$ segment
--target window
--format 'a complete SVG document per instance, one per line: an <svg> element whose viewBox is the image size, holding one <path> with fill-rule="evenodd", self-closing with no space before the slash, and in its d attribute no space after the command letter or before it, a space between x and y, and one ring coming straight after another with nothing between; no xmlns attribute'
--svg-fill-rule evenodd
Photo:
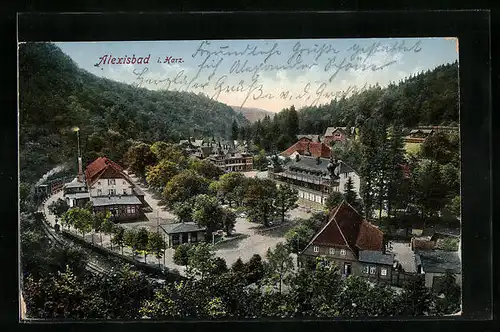
<svg viewBox="0 0 500 332"><path fill-rule="evenodd" d="M376 274L376 267L371 266L370 269L370 274L372 275Z"/></svg>
<svg viewBox="0 0 500 332"><path fill-rule="evenodd" d="M101 189L97 189L97 196L102 196L102 190Z"/></svg>
<svg viewBox="0 0 500 332"><path fill-rule="evenodd" d="M108 179L108 185L115 185L115 179Z"/></svg>
<svg viewBox="0 0 500 332"><path fill-rule="evenodd" d="M123 184L123 185L127 185L127 183L124 179Z"/></svg>
<svg viewBox="0 0 500 332"><path fill-rule="evenodd" d="M381 274L382 276L386 276L387 274L387 269L385 268L381 268Z"/></svg>
<svg viewBox="0 0 500 332"><path fill-rule="evenodd" d="M123 195L127 195L127 190L125 189L123 189Z"/></svg>
<svg viewBox="0 0 500 332"><path fill-rule="evenodd" d="M98 180L97 185L99 185L100 187L101 183L100 180L99 182Z"/></svg>
<svg viewBox="0 0 500 332"><path fill-rule="evenodd" d="M314 252L317 253L319 252L319 247L318 246L314 246L313 249Z"/></svg>
<svg viewBox="0 0 500 332"><path fill-rule="evenodd" d="M114 189L109 189L109 195L113 195L112 196L116 195L116 190Z"/></svg>
<svg viewBox="0 0 500 332"><path fill-rule="evenodd" d="M368 274L369 272L369 266L364 266L363 268L363 272L364 274Z"/></svg>
<svg viewBox="0 0 500 332"><path fill-rule="evenodd" d="M190 239L192 243L196 243L197 241L197 234L198 236L197 232L192 232L191 235Z"/></svg>
<svg viewBox="0 0 500 332"><path fill-rule="evenodd" d="M340 255L342 256L346 256L346 250L345 249L341 249L340 251Z"/></svg>
<svg viewBox="0 0 500 332"><path fill-rule="evenodd" d="M335 255L335 248L329 248L329 254L331 255Z"/></svg>

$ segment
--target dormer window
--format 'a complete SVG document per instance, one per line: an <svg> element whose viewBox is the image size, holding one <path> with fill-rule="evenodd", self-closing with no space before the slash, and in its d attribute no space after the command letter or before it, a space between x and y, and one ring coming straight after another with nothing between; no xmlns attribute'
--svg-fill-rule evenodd
<svg viewBox="0 0 500 332"><path fill-rule="evenodd" d="M115 179L108 179L108 185L115 185L116 183L115 184Z"/></svg>

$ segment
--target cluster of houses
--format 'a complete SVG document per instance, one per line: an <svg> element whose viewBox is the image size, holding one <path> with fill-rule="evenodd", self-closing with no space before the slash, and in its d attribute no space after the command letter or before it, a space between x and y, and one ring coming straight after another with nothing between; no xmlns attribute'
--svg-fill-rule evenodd
<svg viewBox="0 0 500 332"><path fill-rule="evenodd" d="M210 141L190 139L186 140L181 140L179 144L187 154L195 157L199 159L206 159L212 162L225 172L243 172L253 170L253 156L248 152L248 148L246 142L240 144L238 141L230 142L218 142L213 139Z"/></svg>
<svg viewBox="0 0 500 332"><path fill-rule="evenodd" d="M363 218L352 206L344 201L330 213L326 222L320 231L315 234L298 257L299 264L306 264L314 261L319 257L326 258L338 266L343 276L355 275L368 278L370 281L397 286L401 286L403 282L420 274L424 275L426 287L433 288L438 285L447 271L451 271L455 276L457 284L461 285L461 243L459 234L436 233L429 239L413 239L408 245L408 250L394 252L390 243L379 228ZM456 248L441 248L438 241L450 238L456 242Z"/></svg>
<svg viewBox="0 0 500 332"><path fill-rule="evenodd" d="M306 264L318 257L326 257L339 266L344 276L352 275L363 276L375 282L387 283L393 285L401 285L403 281L418 274L424 274L427 287L433 288L447 271L452 271L457 279L457 283L461 284L460 240L458 235L436 233L430 238L415 238L409 243L406 256L394 251L381 230L358 213L354 207L344 201L329 214L322 229L314 235L303 251L298 254L298 264ZM353 139L357 133L356 128L332 127L326 129L325 136L313 135L301 135L297 137L298 141L279 155L284 161L278 170L271 163L268 176L279 183L285 183L297 189L301 199L323 204L332 191L344 192L347 181L351 179L354 191L359 195L360 189L360 178L355 169L341 160L337 160L332 153L331 142L344 142L349 139ZM120 165L105 157L98 158L88 165L83 173L80 156L78 176L64 185L64 198L70 207L83 207L90 201L94 212L110 212L114 221L118 222L140 218L149 207L140 188L135 185L127 173ZM226 172L249 171L253 169L252 155L247 151L247 145L236 142L219 142L188 139L179 143L185 151L196 158L209 160ZM163 232L168 247L174 247L180 244L204 241L206 229L193 223L176 223L158 226ZM442 238L456 237L459 244L456 250L443 249L439 244ZM433 132L434 128L421 128L415 132L411 131L412 138Z"/></svg>

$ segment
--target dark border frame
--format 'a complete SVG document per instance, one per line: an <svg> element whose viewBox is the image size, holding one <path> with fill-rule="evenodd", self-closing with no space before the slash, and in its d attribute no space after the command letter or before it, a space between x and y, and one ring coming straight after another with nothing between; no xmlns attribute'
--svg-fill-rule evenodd
<svg viewBox="0 0 500 332"><path fill-rule="evenodd" d="M465 320L487 320L492 318L492 203L491 180L491 135L490 20L488 11L438 11L394 12L347 12L341 13L323 12L319 13L309 12L266 13L261 12L213 13L151 13L135 14L131 13L113 14L45 14L25 13L18 16L19 41L85 41L189 39L322 38L419 37L458 37L460 45L459 63L460 73L460 94L461 98L460 121L462 145L462 218L467 221L462 228L463 248L463 296L464 308L462 317L453 317L434 325L454 325ZM331 327L348 327L351 322L296 322L292 324L281 322L281 326L321 329ZM429 319L411 322L414 328L430 328ZM372 322L354 322L356 328L369 328ZM16 294L8 297L17 303L17 287L11 287ZM11 269L9 275L17 283L18 274ZM249 327L256 323L250 322L241 326ZM270 321L267 327L279 326ZM172 328L179 326L183 323L172 323ZM9 182L14 192L16 184ZM86 323L81 328L90 328ZM394 326L390 322L381 324ZM403 322L395 322L397 327ZM230 326L237 323L224 323Z"/></svg>

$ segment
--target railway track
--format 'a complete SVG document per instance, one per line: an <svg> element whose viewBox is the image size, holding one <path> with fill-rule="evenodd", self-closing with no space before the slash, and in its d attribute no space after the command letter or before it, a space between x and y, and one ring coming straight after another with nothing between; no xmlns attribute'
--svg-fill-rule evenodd
<svg viewBox="0 0 500 332"><path fill-rule="evenodd" d="M43 208L43 204L38 208L38 212L42 213L43 216L41 224L42 225L42 229L47 236L50 242L55 244L61 247L66 247L72 245L72 243L66 240L59 237L54 229L48 224L46 215ZM102 275L106 275L107 273L106 269L102 268L102 267L97 261L97 259L90 257L87 263L87 269L91 272Z"/></svg>

